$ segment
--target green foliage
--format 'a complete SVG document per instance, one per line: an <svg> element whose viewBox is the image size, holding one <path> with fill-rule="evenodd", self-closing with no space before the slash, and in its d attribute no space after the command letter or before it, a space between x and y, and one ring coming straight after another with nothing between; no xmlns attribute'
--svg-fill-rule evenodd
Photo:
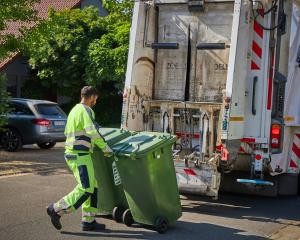
<svg viewBox="0 0 300 240"><path fill-rule="evenodd" d="M8 100L9 96L9 95L6 90L6 79L5 75L1 74L0 75L0 130L5 125L7 120L6 115L9 111L9 108L7 100Z"/></svg>
<svg viewBox="0 0 300 240"><path fill-rule="evenodd" d="M47 95L52 92L50 92L48 89L46 92L42 90L45 90L43 86L42 87L42 83L39 78L38 79L34 73L32 73L32 75L23 83L21 91L21 97L25 98L38 99L50 99ZM46 96L44 95L47 94Z"/></svg>
<svg viewBox="0 0 300 240"><path fill-rule="evenodd" d="M36 19L36 13L33 9L33 4L40 1L38 0L0 0L0 31L5 30L9 21L28 21ZM14 51L18 49L19 43L15 36L11 35L3 35L2 36L0 32L0 44L1 42L0 51L0 59L4 58L9 52Z"/></svg>
<svg viewBox="0 0 300 240"><path fill-rule="evenodd" d="M121 22L125 22L130 23L133 11L134 1L132 0L102 0L103 5L105 9L109 12L109 15L107 17L108 21L113 25L115 23Z"/></svg>
<svg viewBox="0 0 300 240"><path fill-rule="evenodd" d="M96 118L96 120L100 125L104 127L108 127L115 126L120 127L120 123L122 107L122 96L113 94L104 94L100 99L96 105L94 109Z"/></svg>
<svg viewBox="0 0 300 240"><path fill-rule="evenodd" d="M129 34L130 24L121 24L115 27L112 31L105 34L99 39L94 40L96 41L91 42L88 48L88 55L92 63L87 66L86 82L90 84L98 84L106 81L110 81L116 84L123 82L125 74L127 57L128 52Z"/></svg>
<svg viewBox="0 0 300 240"><path fill-rule="evenodd" d="M95 108L96 117L100 124L106 126L112 123L119 124L122 104L122 98L118 93L123 87L123 83L125 78L129 41L129 35L133 5L134 1L130 0L104 0L104 6L109 14L104 17L100 17L97 9L90 7L82 10L76 9L59 12L50 12L50 16L48 20L39 24L36 28L29 31L24 32L24 43L23 50L24 54L28 56L30 65L37 73L37 78L29 81L39 88L41 93L57 91L59 95L72 97L72 101L68 104L61 106L67 114L73 106L78 100L81 87L88 84L96 86L100 92L100 100ZM25 87L23 92L25 96L36 96L40 98L38 94L32 91L32 84Z"/></svg>
<svg viewBox="0 0 300 240"><path fill-rule="evenodd" d="M105 82L109 82L116 87L116 91L121 88L125 75L129 40L130 20L129 13L126 9L119 6L115 0L110 0L108 6L108 10L113 12L105 17L100 17L97 9L90 7L82 10L78 9L68 10L56 13L51 12L48 21L43 22L35 29L25 32L24 45L24 53L30 57L29 62L32 68L37 70L37 75L41 82L42 87L46 89L57 89L59 94L72 97L76 96L82 86L88 84L94 85L101 88ZM125 3L126 8L129 3ZM125 9L123 13L121 9Z"/></svg>
<svg viewBox="0 0 300 240"><path fill-rule="evenodd" d="M15 20L25 21L29 20L36 13L33 9L33 4L39 1L35 0L1 0L0 3L0 30L5 29L6 25L6 21L17 21Z"/></svg>
<svg viewBox="0 0 300 240"><path fill-rule="evenodd" d="M119 127L120 125L121 114L122 106L122 96L114 94L110 94L106 92L101 92L101 94L100 98L97 102L97 103L93 109L95 113L96 119L96 120L101 126L106 127ZM64 111L67 115L69 113L76 103L77 102L70 102L72 103L64 104L60 106Z"/></svg>
<svg viewBox="0 0 300 240"><path fill-rule="evenodd" d="M87 8L83 10L77 9L60 12L50 12L49 20L41 23L38 27L27 32L24 41L24 46L25 54L30 57L29 62L32 68L37 70L37 75L41 81L41 85L47 89L57 89L59 94L68 96L72 96L77 93L79 88L84 84L84 80L86 73L86 67L90 64L90 60L87 51L90 42L105 33L105 29L96 9L92 8Z"/></svg>
<svg viewBox="0 0 300 240"><path fill-rule="evenodd" d="M113 91L114 87L115 86L111 86L109 82L108 82L103 85L102 89L100 89L100 95L96 105L94 108L95 113L97 122L99 122L100 125L104 126L108 126L111 124L120 124L121 116L122 105L122 101L123 99L121 94L117 94Z"/></svg>
<svg viewBox="0 0 300 240"><path fill-rule="evenodd" d="M33 9L33 4L39 1L37 0L0 0L0 31L5 30L9 21L28 21L34 19L35 15L35 11ZM9 110L7 103L9 96L6 90L6 79L4 75L0 74L0 129L5 125L6 121L6 115ZM18 49L19 43L15 36L9 35L4 35L6 36L0 34L0 60L7 56L9 53Z"/></svg>

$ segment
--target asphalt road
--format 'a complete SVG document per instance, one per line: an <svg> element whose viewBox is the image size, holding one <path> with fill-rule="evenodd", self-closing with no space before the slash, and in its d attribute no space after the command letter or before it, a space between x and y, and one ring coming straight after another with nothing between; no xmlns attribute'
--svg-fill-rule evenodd
<svg viewBox="0 0 300 240"><path fill-rule="evenodd" d="M269 198L240 195L221 194L218 201L203 197L195 196L181 196L183 211L183 215L173 227L165 234L161 235L150 229L146 229L138 225L127 227L122 224L118 224L108 218L99 218L98 221L105 223L107 228L104 232L88 233L80 231L80 210L73 214L64 216L62 220L63 228L61 232L53 228L46 213L45 208L48 204L59 199L73 188L75 183L72 175L68 174L61 157L61 150L59 147L51 151L41 151L35 148L23 150L16 154L10 154L6 160L0 159L2 166L15 162L14 168L18 169L18 160L24 163L19 167L23 168L27 161L34 163L30 168L30 173L19 175L0 175L0 240L12 240L75 239L164 239L177 240L181 239L198 240L258 240L262 239L291 240L300 240L300 197L291 197ZM36 171L35 165L39 166ZM41 168L40 163L44 164Z"/></svg>
<svg viewBox="0 0 300 240"><path fill-rule="evenodd" d="M104 232L88 233L80 231L80 211L71 215L67 215L62 219L63 227L62 231L55 230L52 226L45 211L45 206L51 202L55 201L72 189L75 183L71 174L57 174L44 172L39 174L33 174L5 177L0 177L0 239L12 240L25 239L36 240L49 239L85 239L89 238L110 239L191 239L212 240L216 239L241 240L257 240L269 238L276 239L300 239L300 197L278 198L267 198L231 195L221 195L220 200L216 201L201 197L191 197L182 196L183 215L165 236L139 226L131 227L116 223L109 219L99 218L99 221L104 222L108 228ZM280 232L293 232L293 236L286 238L280 238Z"/></svg>

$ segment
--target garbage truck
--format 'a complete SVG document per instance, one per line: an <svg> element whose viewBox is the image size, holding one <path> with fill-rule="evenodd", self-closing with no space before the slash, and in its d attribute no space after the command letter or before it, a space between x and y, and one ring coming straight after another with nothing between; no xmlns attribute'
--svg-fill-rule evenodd
<svg viewBox="0 0 300 240"><path fill-rule="evenodd" d="M177 136L177 141L174 147L174 162L180 191L211 196L217 199L219 190L233 192L271 196L297 194L299 182L300 152L300 65L300 0L150 0L134 2L126 77L123 95L122 128L138 131L168 132Z"/></svg>

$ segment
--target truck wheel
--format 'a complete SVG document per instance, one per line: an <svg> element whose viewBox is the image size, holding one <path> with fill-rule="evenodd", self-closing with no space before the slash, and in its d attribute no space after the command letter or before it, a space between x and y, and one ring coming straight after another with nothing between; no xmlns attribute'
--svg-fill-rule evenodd
<svg viewBox="0 0 300 240"><path fill-rule="evenodd" d="M115 207L113 210L112 214L112 218L117 222L122 222L122 218L124 211L125 210L121 207Z"/></svg>
<svg viewBox="0 0 300 240"><path fill-rule="evenodd" d="M1 144L4 150L8 151L9 152L14 152L19 150L22 146L22 138L18 131L14 129L10 128L12 129L6 129L1 136Z"/></svg>
<svg viewBox="0 0 300 240"><path fill-rule="evenodd" d="M56 144L56 142L48 142L44 143L38 143L37 145L42 149L49 149L53 148Z"/></svg>
<svg viewBox="0 0 300 240"><path fill-rule="evenodd" d="M122 218L123 222L126 226L130 227L134 222L131 212L128 208L123 214Z"/></svg>
<svg viewBox="0 0 300 240"><path fill-rule="evenodd" d="M167 232L168 228L168 223L167 219L162 217L158 217L155 222L155 228L158 233L163 234Z"/></svg>

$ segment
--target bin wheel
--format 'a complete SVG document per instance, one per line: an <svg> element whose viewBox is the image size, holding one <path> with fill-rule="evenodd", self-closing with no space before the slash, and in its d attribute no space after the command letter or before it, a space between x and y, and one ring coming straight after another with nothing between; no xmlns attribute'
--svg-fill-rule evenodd
<svg viewBox="0 0 300 240"><path fill-rule="evenodd" d="M112 218L117 222L122 222L122 218L124 210L124 208L120 207L114 207L112 214Z"/></svg>
<svg viewBox="0 0 300 240"><path fill-rule="evenodd" d="M130 227L134 222L131 212L128 208L123 214L122 218L123 222L126 226Z"/></svg>
<svg viewBox="0 0 300 240"><path fill-rule="evenodd" d="M155 228L158 233L163 234L167 232L168 228L168 221L167 219L162 217L158 217L155 222Z"/></svg>

